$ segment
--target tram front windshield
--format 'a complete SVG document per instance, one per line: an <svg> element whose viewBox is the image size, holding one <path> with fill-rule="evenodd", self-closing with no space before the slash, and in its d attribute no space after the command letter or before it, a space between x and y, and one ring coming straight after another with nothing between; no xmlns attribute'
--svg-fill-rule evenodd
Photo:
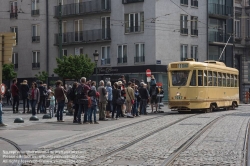
<svg viewBox="0 0 250 166"><path fill-rule="evenodd" d="M191 71L173 71L171 72L172 78L172 86L186 86L188 78L189 72Z"/></svg>

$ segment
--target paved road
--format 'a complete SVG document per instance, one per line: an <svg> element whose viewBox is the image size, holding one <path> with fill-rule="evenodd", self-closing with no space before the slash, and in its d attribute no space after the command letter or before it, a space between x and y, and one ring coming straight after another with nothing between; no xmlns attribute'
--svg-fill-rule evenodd
<svg viewBox="0 0 250 166"><path fill-rule="evenodd" d="M228 165L240 165L244 158L244 145L246 130L250 116L250 106L244 105L234 111L222 111L206 114L180 114L172 112L165 107L162 109L166 112L162 114L152 114L131 119L129 118L122 118L118 121L114 120L105 122L100 122L100 124L77 125L72 123L72 117L67 116L64 123L58 123L55 118L47 120L42 119L42 114L37 115L40 119L38 123L29 121L30 114L12 114L11 111L5 111L4 120L9 126L0 128L0 136L11 140L15 142L21 147L23 151L32 150L43 151L38 154L31 153L24 156L28 157L39 157L50 151L54 153L58 151L54 156L61 157L65 160L67 154L69 162L77 162L76 158L82 162L78 165L160 165L174 152L180 147L196 133L209 123L220 116L227 115L217 122L197 139L188 149L183 152L175 160L173 165L202 165L200 164L215 165L221 164ZM25 124L13 124L14 119L19 116L25 119ZM48 156L42 161L54 161L57 159L49 159ZM6 146L0 146L0 151L5 150ZM72 156L72 152L80 154ZM38 163L24 165L39 165ZM59 163L46 165L60 165ZM65 152L65 155L59 152ZM71 157L68 152L71 152Z"/></svg>

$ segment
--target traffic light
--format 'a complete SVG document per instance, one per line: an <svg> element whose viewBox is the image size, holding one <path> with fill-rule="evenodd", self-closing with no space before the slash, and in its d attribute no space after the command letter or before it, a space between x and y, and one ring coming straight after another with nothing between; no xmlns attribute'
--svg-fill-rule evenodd
<svg viewBox="0 0 250 166"><path fill-rule="evenodd" d="M12 63L12 57L13 51L13 47L16 46L16 33L8 32L6 33L0 33L1 38L0 39L2 38L2 56L0 57L2 60L3 64L8 64Z"/></svg>

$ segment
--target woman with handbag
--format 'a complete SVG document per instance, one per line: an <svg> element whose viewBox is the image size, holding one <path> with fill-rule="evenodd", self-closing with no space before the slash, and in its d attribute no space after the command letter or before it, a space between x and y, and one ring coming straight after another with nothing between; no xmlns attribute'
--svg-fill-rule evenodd
<svg viewBox="0 0 250 166"><path fill-rule="evenodd" d="M131 115L132 106L134 103L135 98L134 95L134 91L131 86L132 84L133 83L129 81L128 84L128 88L127 86L125 93L126 91L126 100L127 114L127 118L133 118L132 113Z"/></svg>
<svg viewBox="0 0 250 166"><path fill-rule="evenodd" d="M33 82L31 86L31 89L29 91L28 96L32 110L32 115L35 116L36 114L36 106L40 101L40 92L37 86L36 82Z"/></svg>
<svg viewBox="0 0 250 166"><path fill-rule="evenodd" d="M114 113L116 112L116 117L115 119L118 120L121 113L121 107L124 102L124 101L121 97L121 91L118 87L118 83L116 82L115 82L113 87L112 94L113 98L112 99L113 108L112 115L112 119L114 119Z"/></svg>

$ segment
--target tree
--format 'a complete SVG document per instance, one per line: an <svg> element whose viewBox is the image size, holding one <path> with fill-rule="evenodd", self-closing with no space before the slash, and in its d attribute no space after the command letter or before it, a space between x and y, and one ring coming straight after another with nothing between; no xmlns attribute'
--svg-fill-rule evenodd
<svg viewBox="0 0 250 166"><path fill-rule="evenodd" d="M17 73L14 71L14 64L4 64L3 66L2 75L2 79L8 81L6 80L10 80L17 77Z"/></svg>
<svg viewBox="0 0 250 166"><path fill-rule="evenodd" d="M40 72L39 70L38 75L36 73L35 76L36 78L41 81L45 82L46 81L48 77L48 73L44 71Z"/></svg>
<svg viewBox="0 0 250 166"><path fill-rule="evenodd" d="M79 55L81 56L76 55L72 55L70 56L63 56L62 58L58 58L56 59L57 63L57 68L54 69L54 73L55 73L64 79L72 79L79 80L82 76L87 77L91 76L92 75L94 71L95 63L91 62L91 59L86 55Z"/></svg>

